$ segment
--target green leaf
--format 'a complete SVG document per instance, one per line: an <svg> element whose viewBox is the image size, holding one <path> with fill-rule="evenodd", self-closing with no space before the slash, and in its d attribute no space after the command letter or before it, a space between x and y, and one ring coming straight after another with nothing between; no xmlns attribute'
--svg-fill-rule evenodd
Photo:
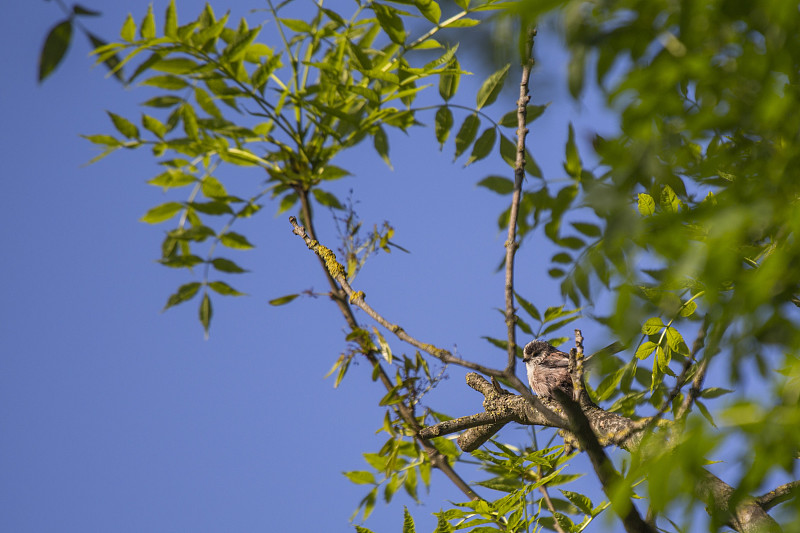
<svg viewBox="0 0 800 533"><path fill-rule="evenodd" d="M434 24L438 24L441 17L441 9L438 3L433 0L414 0L414 3L424 17Z"/></svg>
<svg viewBox="0 0 800 533"><path fill-rule="evenodd" d="M566 148L566 161L564 165L564 169L570 177L579 178L581 174L582 167L577 148L575 137L574 128L570 122L568 132L568 138Z"/></svg>
<svg viewBox="0 0 800 533"><path fill-rule="evenodd" d="M297 294L291 294L271 300L267 303L274 306L280 306L289 303L301 295Z"/></svg>
<svg viewBox="0 0 800 533"><path fill-rule="evenodd" d="M195 296L201 287L201 283L197 282L192 282L180 286L176 292L169 297L165 306L162 310L162 312L174 306L189 300Z"/></svg>
<svg viewBox="0 0 800 533"><path fill-rule="evenodd" d="M657 317L649 318L642 327L642 332L646 335L653 335L659 333L665 326L661 319Z"/></svg>
<svg viewBox="0 0 800 533"><path fill-rule="evenodd" d="M526 108L526 124L529 124L539 117L550 104L546 104L544 105L528 105ZM499 122L500 125L506 127L517 128L518 124L517 109L510 111L503 116Z"/></svg>
<svg viewBox="0 0 800 533"><path fill-rule="evenodd" d="M465 164L466 166L476 161L483 159L488 156L494 146L496 139L496 131L493 126L486 129L478 138L473 147L472 153Z"/></svg>
<svg viewBox="0 0 800 533"><path fill-rule="evenodd" d="M77 16L100 16L102 13L98 11L90 10L78 4L74 4L72 7L73 13Z"/></svg>
<svg viewBox="0 0 800 533"><path fill-rule="evenodd" d="M241 292L240 292L235 289L226 283L221 281L208 282L208 286L213 290L219 294L223 295L234 296L241 296L246 294Z"/></svg>
<svg viewBox="0 0 800 533"><path fill-rule="evenodd" d="M660 199L660 203L666 212L675 213L679 212L681 206L681 202L673 190L670 186L665 186L662 190Z"/></svg>
<svg viewBox="0 0 800 533"><path fill-rule="evenodd" d="M302 20L296 19L279 18L278 20L285 26L295 32L300 33L312 33L313 31L312 27L306 22Z"/></svg>
<svg viewBox="0 0 800 533"><path fill-rule="evenodd" d="M129 13L126 19L120 32L120 36L124 41L129 42L134 42L135 38L136 30L136 25L134 20L131 14Z"/></svg>
<svg viewBox="0 0 800 533"><path fill-rule="evenodd" d="M157 119L149 115L143 114L142 117L142 121L143 127L154 134L162 140L167 133L166 126Z"/></svg>
<svg viewBox="0 0 800 533"><path fill-rule="evenodd" d="M711 399L719 397L725 394L728 394L734 391L728 389L717 387L712 387L705 389L701 392L700 397L707 399Z"/></svg>
<svg viewBox="0 0 800 533"><path fill-rule="evenodd" d="M476 113L467 116L458 132L456 136L455 143L456 149L454 159L457 159L469 146L474 140L480 125L480 121Z"/></svg>
<svg viewBox="0 0 800 533"><path fill-rule="evenodd" d="M367 471L351 471L342 473L352 482L356 484L375 484L374 476L371 472Z"/></svg>
<svg viewBox="0 0 800 533"><path fill-rule="evenodd" d="M541 316L538 310L535 305L525 299L515 292L515 295L520 305L534 320L541 321Z"/></svg>
<svg viewBox="0 0 800 533"><path fill-rule="evenodd" d="M234 262L228 259L224 258L213 258L210 262L215 269L222 272L231 273L244 273L249 271L244 269L239 266Z"/></svg>
<svg viewBox="0 0 800 533"><path fill-rule="evenodd" d="M201 190L204 196L215 199L218 198L223 198L227 197L227 191L220 181L212 176L206 176L201 183Z"/></svg>
<svg viewBox="0 0 800 533"><path fill-rule="evenodd" d="M460 66L457 58L453 57L449 62L447 66L440 75L439 80L439 92L441 96L445 101L449 101L456 93L459 85L461 72Z"/></svg>
<svg viewBox="0 0 800 533"><path fill-rule="evenodd" d="M477 110L491 104L496 100L502 89L506 77L510 68L510 64L506 64L506 65L494 73L485 80L477 94L476 102Z"/></svg>
<svg viewBox="0 0 800 533"><path fill-rule="evenodd" d="M181 107L181 115L183 119L184 131L189 139L194 140L198 140L199 130L196 116L193 107L190 105L186 104Z"/></svg>
<svg viewBox="0 0 800 533"><path fill-rule="evenodd" d="M148 11L141 24L140 31L140 36L144 39L151 39L155 37L156 32L155 25L155 21L153 13L152 4L148 5Z"/></svg>
<svg viewBox="0 0 800 533"><path fill-rule="evenodd" d="M169 90L181 90L189 85L185 80L179 77L171 75L157 75L142 81L141 84L147 86L152 86Z"/></svg>
<svg viewBox="0 0 800 533"><path fill-rule="evenodd" d="M152 70L174 74L188 74L198 69L199 65L193 60L186 58L169 58L165 59L157 59L151 66Z"/></svg>
<svg viewBox="0 0 800 533"><path fill-rule="evenodd" d="M243 58L248 48L259 34L261 28L260 26L256 28L239 34L236 39L224 53L223 56L227 61L234 62Z"/></svg>
<svg viewBox="0 0 800 533"><path fill-rule="evenodd" d="M178 23L176 9L174 0L170 0L169 4L166 11L165 18L164 35L170 37L175 37L177 34Z"/></svg>
<svg viewBox="0 0 800 533"><path fill-rule="evenodd" d="M381 27L390 39L395 43L400 45L404 44L406 35L402 20L398 14L396 9L383 4L373 3L371 7L374 11Z"/></svg>
<svg viewBox="0 0 800 533"><path fill-rule="evenodd" d="M201 283L194 281L180 286L175 294L174 294L167 299L167 303L161 311L163 312L174 306L192 299L200 289Z"/></svg>
<svg viewBox="0 0 800 533"><path fill-rule="evenodd" d="M208 93L203 89L199 87L195 87L194 91L196 100L199 106L209 115L218 119L222 119L223 117L221 113Z"/></svg>
<svg viewBox="0 0 800 533"><path fill-rule="evenodd" d="M201 213L212 215L234 214L232 208L224 201L213 200L208 202L190 202L188 206Z"/></svg>
<svg viewBox="0 0 800 533"><path fill-rule="evenodd" d="M180 211L184 207L181 203L175 202L169 202L160 205L149 210L147 212L140 220L140 221L152 224L163 222L171 218Z"/></svg>
<svg viewBox="0 0 800 533"><path fill-rule="evenodd" d="M228 232L220 235L220 242L225 246L235 249L239 249L243 250L250 249L254 247L244 236L235 232Z"/></svg>
<svg viewBox="0 0 800 533"><path fill-rule="evenodd" d="M487 177L480 181L477 185L487 188L492 191L502 195L504 195L512 193L514 189L514 182L508 178L500 176L493 175Z"/></svg>
<svg viewBox="0 0 800 533"><path fill-rule="evenodd" d="M148 100L141 104L145 106L160 108L164 108L171 107L184 102L182 98L176 96L170 95L164 95L166 96L155 97Z"/></svg>
<svg viewBox="0 0 800 533"><path fill-rule="evenodd" d="M116 129L126 137L128 138L137 139L140 137L138 128L134 124L123 117L107 111L107 113L111 119Z"/></svg>
<svg viewBox="0 0 800 533"><path fill-rule="evenodd" d="M415 533L415 527L413 519L408 511L407 507L404 506L404 513L403 528L402 533ZM408 472L409 474L414 471L413 470Z"/></svg>
<svg viewBox="0 0 800 533"><path fill-rule="evenodd" d="M654 214L655 210L655 203L653 198L648 194L642 193L638 193L638 211L644 216L650 216Z"/></svg>
<svg viewBox="0 0 800 533"><path fill-rule="evenodd" d="M649 341L644 341L637 349L635 355L638 359L643 360L650 356L657 348L657 344L653 342Z"/></svg>
<svg viewBox="0 0 800 533"><path fill-rule="evenodd" d="M342 205L336 197L336 196L331 193L315 188L312 192L317 202L324 206L341 210L345 208Z"/></svg>
<svg viewBox="0 0 800 533"><path fill-rule="evenodd" d="M574 222L570 224L576 229L576 230L585 235L592 238L596 238L601 236L601 230L597 225L589 223Z"/></svg>
<svg viewBox="0 0 800 533"><path fill-rule="evenodd" d="M383 128L379 127L376 132L374 136L374 148L384 161L388 165L390 169L393 168L390 161L389 156L389 148L388 139L386 134Z"/></svg>
<svg viewBox="0 0 800 533"><path fill-rule="evenodd" d="M449 136L453 123L453 115L449 107L443 106L437 110L435 117L435 132L436 138L440 145L440 151Z"/></svg>
<svg viewBox="0 0 800 533"><path fill-rule="evenodd" d="M41 82L50 75L62 60L71 42L72 32L72 23L70 18L55 25L49 32L45 40L39 59L38 81Z"/></svg>
<svg viewBox="0 0 800 533"><path fill-rule="evenodd" d="M698 400L695 400L695 404L696 404L701 413L712 426L716 428L717 427L710 412L704 404Z"/></svg>
<svg viewBox="0 0 800 533"><path fill-rule="evenodd" d="M205 292L201 301L199 308L199 320L203 326L206 339L208 338L210 323L212 316L212 306L210 298L208 292Z"/></svg>

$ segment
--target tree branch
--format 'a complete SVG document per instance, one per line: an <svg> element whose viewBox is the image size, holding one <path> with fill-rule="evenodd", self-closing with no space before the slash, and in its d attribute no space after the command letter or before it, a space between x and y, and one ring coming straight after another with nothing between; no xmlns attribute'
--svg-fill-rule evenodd
<svg viewBox="0 0 800 533"><path fill-rule="evenodd" d="M516 362L516 318L514 302L514 263L516 251L519 246L516 240L516 229L525 170L525 141L528 130L526 126L527 122L527 105L530 99L528 86L534 61L532 54L532 49L536 32L536 28L529 28L527 32L526 48L527 56L523 60L519 97L517 104L517 147L514 171L515 180L509 214L508 233L505 245L506 250L505 261L505 320L507 328L508 354L506 373L514 373Z"/></svg>
<svg viewBox="0 0 800 533"><path fill-rule="evenodd" d="M438 451L434 445L429 440L418 435L421 428L411 409L403 403L393 405L394 410L414 432L418 441L428 455L432 466L438 469L463 493L472 500L481 498L459 474L455 471L445 455ZM360 329L352 310L330 270L330 262L336 263L335 256L328 250L333 258L325 257L317 251L318 256L331 288L331 298L335 301L351 330ZM315 243L311 211L307 191L298 190L304 220L308 226L308 232L302 226L298 226L295 218L291 217L292 224L295 228L295 234L302 228L302 235L307 244L312 239ZM365 357L378 371L378 376L387 391L393 388L394 384L373 352L364 352Z"/></svg>
<svg viewBox="0 0 800 533"><path fill-rule="evenodd" d="M556 423L524 398L504 391L499 392L484 378L474 372L466 375L468 386L484 395L483 405L486 412L452 420L424 428L420 432L421 437L430 438L454 433L467 429L456 441L463 451L469 452L481 446L493 433L486 437L486 427L496 427L495 433L507 423L514 422L524 425L534 425L557 428L569 432L565 437L580 440L567 420L556 415L560 421ZM799 482L788 483L756 499L734 497L735 489L708 471L702 469L697 487L697 494L711 505L709 512L720 512L732 528L742 533L780 531L778 525L766 512L769 508L794 496ZM630 452L639 449L646 429L635 421L617 414L608 412L594 405L583 405L578 408L600 447L615 445ZM539 399L540 404L553 411L558 411L560 406L555 400Z"/></svg>
<svg viewBox="0 0 800 533"><path fill-rule="evenodd" d="M800 481L794 481L781 485L769 492L761 496L756 498L756 502L766 511L774 507L779 504L796 497L800 491Z"/></svg>

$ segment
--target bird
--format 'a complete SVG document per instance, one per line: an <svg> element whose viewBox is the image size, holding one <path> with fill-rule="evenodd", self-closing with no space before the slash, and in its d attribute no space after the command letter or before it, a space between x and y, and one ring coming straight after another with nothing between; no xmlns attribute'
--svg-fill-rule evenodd
<svg viewBox="0 0 800 533"><path fill-rule="evenodd" d="M572 378L569 372L569 355L546 342L541 340L533 340L523 348L523 361L526 365L529 384L534 393L543 398L555 398L554 391L559 390L569 398L573 398L573 385Z"/></svg>

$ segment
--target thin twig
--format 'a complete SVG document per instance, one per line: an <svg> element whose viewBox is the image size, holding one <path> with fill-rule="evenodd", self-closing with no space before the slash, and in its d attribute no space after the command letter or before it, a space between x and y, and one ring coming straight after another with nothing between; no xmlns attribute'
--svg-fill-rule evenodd
<svg viewBox="0 0 800 533"><path fill-rule="evenodd" d="M523 59L519 98L517 102L517 148L514 172L514 187L509 215L508 235L505 244L506 251L505 260L505 320L507 328L508 346L508 359L506 369L506 373L514 373L516 361L516 318L514 304L514 261L516 251L519 245L516 240L517 221L522 193L522 185L525 173L525 140L528 132L526 115L527 105L530 100L529 89L529 83L534 60L532 54L532 50L536 29L530 28L527 34L526 49L527 56Z"/></svg>

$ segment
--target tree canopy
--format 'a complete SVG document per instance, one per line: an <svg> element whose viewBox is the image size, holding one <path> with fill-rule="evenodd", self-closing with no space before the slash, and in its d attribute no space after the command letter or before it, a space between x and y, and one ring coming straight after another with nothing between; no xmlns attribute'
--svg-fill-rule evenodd
<svg viewBox="0 0 800 533"><path fill-rule="evenodd" d="M443 504L436 532L558 530L694 531L729 527L737 531L791 531L800 526L797 482L800 435L800 210L800 101L800 11L792 2L622 0L606 1L433 1L357 2L347 6L306 3L303 18L287 15L297 4L267 2L266 22L233 21L209 5L195 17L179 13L173 0L162 17L152 11L126 18L117 39L104 43L93 37L95 59L126 84L160 89L136 118L108 112L113 130L85 136L102 150L95 160L123 149L138 150L164 168L147 183L169 192L171 198L144 213L143 222L167 225L159 261L166 267L185 270L188 278L168 298L164 309L196 303L203 330L209 334L215 298L244 295L236 276L247 271L235 253L254 246L236 223L269 211L297 237L297 261L318 261L346 329L332 372L335 387L341 385L353 361L366 361L383 395L385 444L379 451L365 450L366 469L345 474L366 489L358 517L365 520L382 497L388 503L401 488L416 499L437 468L464 494L464 503ZM365 229L354 202L328 190L335 179L363 180L336 163L336 156L370 144L385 163L411 154L389 153L393 130L430 138L469 164L485 159L497 168L477 184L507 200L495 223L507 237L504 250L494 250L504 277L502 318L507 336L488 338L492 363L437 346L404 330L403 317L387 318L359 287L357 275L374 254L402 250L390 222ZM578 103L588 91L598 91L618 120L617 132L594 137L587 151L568 122L562 172L547 176L524 141L548 107L529 101L531 69L535 69L537 32L558 32L569 54L567 88ZM539 336L571 353L571 372L597 406L534 397L518 375L524 343ZM556 250L545 258L550 283L559 285L562 300L545 302L515 290L515 258L519 247L539 247L543 241ZM468 385L483 395L485 411L453 420L425 398L432 388L464 387L431 370L433 365L469 368ZM503 31L515 60L494 67L473 95L460 87L476 58L458 44ZM43 48L40 79L56 68L69 42L73 18L88 14L76 6L73 16L54 27ZM498 430L509 423L535 427L533 443L523 448L509 445ZM251 191L228 181L232 167L242 167L264 178ZM714 460L739 464L734 479L720 479L708 467ZM604 339L587 339L598 349L585 352L582 334L588 323L602 327ZM340 242L323 242L317 228L338 225ZM469 484L462 473L477 461L482 480ZM303 294L295 288L269 303L284 306ZM576 455L587 454L592 470L575 468ZM405 510L404 531L414 531L412 514ZM574 481L581 473L592 480L590 489Z"/></svg>

